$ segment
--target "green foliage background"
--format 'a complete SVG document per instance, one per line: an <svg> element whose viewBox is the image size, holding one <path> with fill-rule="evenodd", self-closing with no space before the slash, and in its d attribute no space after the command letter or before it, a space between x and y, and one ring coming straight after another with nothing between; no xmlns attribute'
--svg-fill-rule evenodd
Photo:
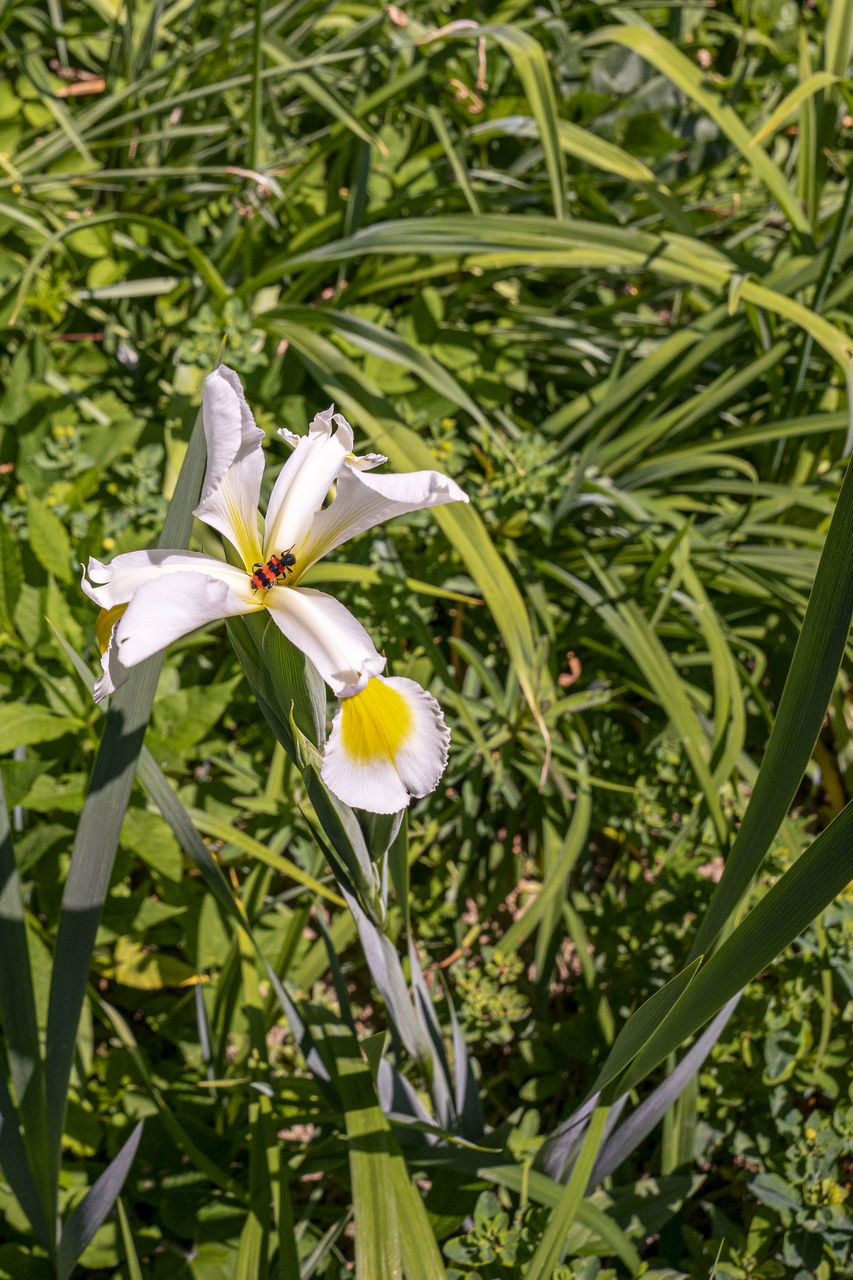
<svg viewBox="0 0 853 1280"><path fill-rule="evenodd" d="M241 7L214 0L165 5L56 0L3 7L0 94L0 377L0 771L12 820L41 1025L69 855L103 723L56 632L95 665L92 607L78 590L79 562L149 545L158 537L221 335L261 426L299 429L332 400L397 469L437 465L467 489L473 511L422 513L361 538L312 577L342 595L399 673L418 679L441 700L454 733L450 765L439 790L410 813L411 909L440 1020L450 1028L445 980L476 1067L485 1117L506 1157L527 1171L539 1144L584 1098L627 1016L682 969L756 777L835 504L852 433L846 387L850 295L849 66L853 5L779 2L643 6L414 3L403 9L310 0ZM84 1252L78 1274L177 1277L283 1276L294 1246L304 1275L343 1276L352 1257L351 1187L343 1125L294 1048L270 988L139 783L127 814L97 944L66 1119L61 1207L76 1204L142 1116L147 1124L121 1204ZM745 995L698 1078L590 1202L608 1212L659 1276L843 1276L851 1271L849 1023L853 1017L853 900L847 891ZM222 630L207 630L172 647L164 666L145 743L231 880L269 961L322 1022L341 1013L315 911L324 909L363 1041L387 1026L354 932L315 843L304 784L258 713ZM528 1275L548 1217L533 1190L469 1171L436 1175L413 1163L451 1277ZM846 662L809 771L753 891L774 883L847 800L853 756ZM15 1200L0 1184L0 1277L54 1275ZM625 1264L577 1223L555 1278L626 1275ZM245 1221L265 1187L264 1251L251 1271ZM269 434L268 482L284 454ZM194 546L215 551L210 532L196 524Z"/></svg>

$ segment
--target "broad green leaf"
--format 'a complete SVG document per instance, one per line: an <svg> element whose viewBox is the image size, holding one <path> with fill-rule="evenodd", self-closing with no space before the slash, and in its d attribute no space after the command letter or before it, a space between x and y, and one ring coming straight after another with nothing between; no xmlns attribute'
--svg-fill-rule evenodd
<svg viewBox="0 0 853 1280"><path fill-rule="evenodd" d="M0 514L0 628L8 632L14 629L15 610L23 578L20 550L17 542L12 535L5 517Z"/></svg>
<svg viewBox="0 0 853 1280"><path fill-rule="evenodd" d="M44 568L53 573L65 583L71 580L71 549L70 540L63 524L44 502L31 495L27 502L27 517L30 545L34 554Z"/></svg>
<svg viewBox="0 0 853 1280"><path fill-rule="evenodd" d="M0 706L0 753L6 753L17 747L51 741L70 733L76 733L85 727L85 722L76 717L58 715L37 704L8 703Z"/></svg>
<svg viewBox="0 0 853 1280"><path fill-rule="evenodd" d="M128 937L122 937L117 941L114 951L114 978L119 984L133 988L152 991L195 984L203 979L187 962L167 953L159 953Z"/></svg>

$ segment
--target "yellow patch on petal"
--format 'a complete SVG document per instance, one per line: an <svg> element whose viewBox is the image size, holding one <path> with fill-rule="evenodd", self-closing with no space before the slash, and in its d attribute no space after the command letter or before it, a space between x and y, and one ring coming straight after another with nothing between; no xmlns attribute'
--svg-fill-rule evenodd
<svg viewBox="0 0 853 1280"><path fill-rule="evenodd" d="M364 690L341 701L341 742L346 755L360 765L382 759L394 760L397 754L407 743L414 729L415 717L407 700L398 690L385 684L380 678L370 678Z"/></svg>
<svg viewBox="0 0 853 1280"><path fill-rule="evenodd" d="M95 625L96 633L101 655L108 649L114 626L127 609L129 602L114 605L110 610L101 609L96 619Z"/></svg>
<svg viewBox="0 0 853 1280"><path fill-rule="evenodd" d="M247 523L243 511L223 485L223 493L228 515L236 540L234 545L243 558L245 565L251 574L250 566L263 561L258 526L258 520L256 515L252 525Z"/></svg>

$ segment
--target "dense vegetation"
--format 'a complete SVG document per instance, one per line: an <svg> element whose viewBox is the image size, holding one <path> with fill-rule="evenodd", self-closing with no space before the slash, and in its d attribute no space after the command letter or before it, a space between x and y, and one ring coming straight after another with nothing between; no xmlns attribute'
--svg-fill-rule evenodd
<svg viewBox="0 0 853 1280"><path fill-rule="evenodd" d="M0 772L9 818L0 846L0 988L5 1086L0 1089L0 1276L261 1280L307 1277L596 1280L619 1276L829 1277L853 1275L853 1107L849 1043L853 1001L850 654L845 647L853 604L853 493L842 485L853 428L847 393L852 246L850 153L853 4L842 0L606 5L272 3L11 2L0 13L0 224L0 378ZM158 543L222 553L209 529L190 520L204 463L197 421L202 379L222 356L222 341L267 439L267 487L286 454L273 428L300 430L332 400L395 471L437 466L466 489L472 504L403 518L349 544L314 572L363 622L393 669L432 690L453 729L449 770L399 830L363 815L344 830L295 748L274 662L259 632L211 627L178 643L116 695L107 721L91 699L95 609L79 590L79 563ZM367 848L380 870L354 885L347 878Z"/></svg>

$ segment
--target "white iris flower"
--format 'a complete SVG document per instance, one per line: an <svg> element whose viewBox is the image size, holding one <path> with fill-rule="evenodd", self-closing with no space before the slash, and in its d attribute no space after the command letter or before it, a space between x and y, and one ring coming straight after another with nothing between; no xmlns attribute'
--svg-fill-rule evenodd
<svg viewBox="0 0 853 1280"><path fill-rule="evenodd" d="M380 455L354 456L352 427L331 408L315 417L306 436L278 432L294 449L274 484L260 536L258 506L264 463L261 431L256 425L236 373L222 365L206 379L203 406L208 462L197 516L229 540L240 557L242 568L200 553L177 550L140 551L117 555L108 566L91 558L82 583L84 592L101 607L97 628L104 670L93 691L98 702L125 681L127 670L205 623L266 609L285 636L307 656L340 701L325 750L322 775L329 788L347 804L375 812L394 812L434 789L446 765L449 736L438 703L412 679L381 676L386 663L359 622L331 595L299 584L311 565L349 538L398 514L468 498L454 482L434 471L384 475L366 473L387 460ZM322 506L333 483L337 488L331 505Z"/></svg>

